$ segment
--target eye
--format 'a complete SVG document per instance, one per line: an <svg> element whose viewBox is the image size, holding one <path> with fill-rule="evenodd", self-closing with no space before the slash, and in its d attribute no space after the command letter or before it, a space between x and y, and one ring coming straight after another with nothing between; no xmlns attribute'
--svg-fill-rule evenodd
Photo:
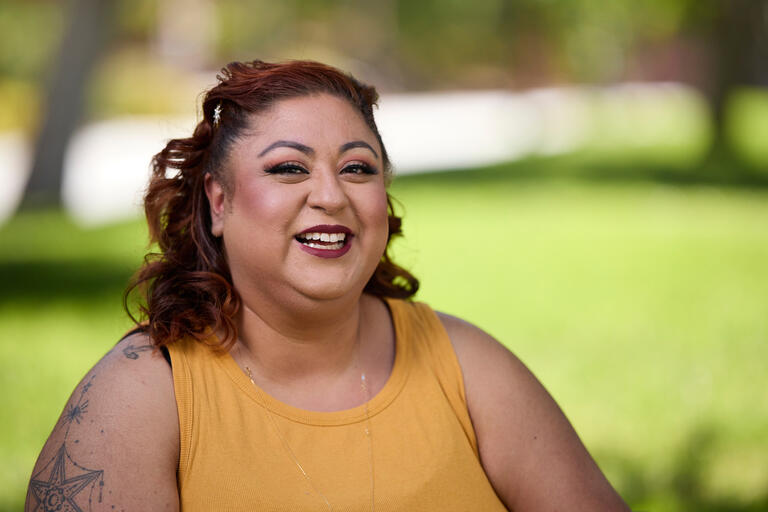
<svg viewBox="0 0 768 512"><path fill-rule="evenodd" d="M297 163L293 162L284 162L265 169L265 172L269 174L293 175L304 174L308 174L308 170L301 165Z"/></svg>
<svg viewBox="0 0 768 512"><path fill-rule="evenodd" d="M340 172L344 174L367 175L374 175L378 173L377 169L365 163L360 162L356 162L348 165L344 167Z"/></svg>

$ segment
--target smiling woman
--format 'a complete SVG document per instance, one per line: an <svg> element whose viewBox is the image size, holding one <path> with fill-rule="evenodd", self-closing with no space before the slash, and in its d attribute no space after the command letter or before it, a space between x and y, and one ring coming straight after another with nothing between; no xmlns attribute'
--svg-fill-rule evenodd
<svg viewBox="0 0 768 512"><path fill-rule="evenodd" d="M145 206L151 237L160 251L148 255L130 290L138 294L138 326L95 366L78 386L42 451L30 481L27 510L183 509L188 510L626 510L552 399L516 357L480 329L411 300L419 281L390 259L386 247L401 227L386 190L392 170L374 120L375 90L326 65L302 61L273 64L256 61L228 65L203 101L203 117L190 138L172 140L155 156Z"/></svg>
<svg viewBox="0 0 768 512"><path fill-rule="evenodd" d="M227 189L211 175L207 176L205 187L211 211L211 233L222 238L233 281L241 297L249 296L288 307L311 307L295 303L301 295L309 301L336 299L351 293L359 295L375 269L386 247L388 232L388 213L384 166L379 143L359 112L348 101L325 92L280 101L251 121L231 148L226 166L227 179L232 189Z"/></svg>

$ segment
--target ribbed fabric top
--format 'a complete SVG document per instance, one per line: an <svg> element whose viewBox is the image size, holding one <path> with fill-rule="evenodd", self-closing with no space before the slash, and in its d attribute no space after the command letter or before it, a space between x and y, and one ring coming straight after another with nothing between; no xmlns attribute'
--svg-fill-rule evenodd
<svg viewBox="0 0 768 512"><path fill-rule="evenodd" d="M366 405L335 412L305 411L280 402L252 384L231 356L192 340L183 340L170 346L180 430L179 492L182 510L266 510L283 511L328 510L325 499L334 511L362 511L371 509L371 474L373 478L374 507L377 511L434 510L504 510L485 475L479 461L477 443L467 408L461 371L449 339L437 315L425 304L387 299L396 335L395 358L392 372L384 387ZM309 477L304 477L297 461ZM370 440L365 433L370 426Z"/></svg>

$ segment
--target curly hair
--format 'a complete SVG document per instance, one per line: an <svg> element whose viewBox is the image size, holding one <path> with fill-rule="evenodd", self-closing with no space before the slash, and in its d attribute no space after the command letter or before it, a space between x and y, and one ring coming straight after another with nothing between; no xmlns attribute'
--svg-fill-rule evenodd
<svg viewBox="0 0 768 512"><path fill-rule="evenodd" d="M150 338L154 345L162 347L186 336L211 344L211 332L222 333L218 346L224 350L234 344L238 336L235 318L240 308L241 300L233 285L221 239L212 235L208 200L204 188L205 175L210 174L228 190L228 178L221 170L232 144L246 127L250 116L263 112L277 102L285 99L321 93L331 94L347 101L358 110L380 144L386 177L391 178L391 166L373 116L378 95L375 89L332 67L312 61L294 61L271 63L258 61L229 63L217 76L218 84L205 93L202 108L203 117L190 137L171 140L152 160L150 181L143 201L151 244L157 244L158 251L147 254L124 295L124 306L129 316ZM382 297L409 298L418 291L419 282L413 275L392 261L389 250L391 240L401 234L401 218L394 214L391 196L387 195L389 236L387 246L377 267L364 288L365 292ZM132 312L132 301L139 315Z"/></svg>

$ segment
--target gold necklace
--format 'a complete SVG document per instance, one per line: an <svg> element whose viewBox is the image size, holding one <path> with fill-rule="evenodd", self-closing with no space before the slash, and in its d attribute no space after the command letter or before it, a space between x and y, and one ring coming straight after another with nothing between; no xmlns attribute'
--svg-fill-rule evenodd
<svg viewBox="0 0 768 512"><path fill-rule="evenodd" d="M361 375L361 389L365 395L364 409L366 421L365 434L368 441L369 457L370 483L370 508L371 512L375 512L375 490L374 467L372 448L372 430L370 424L370 419L368 405L370 399L370 395L364 371ZM333 508L327 498L315 485L308 473L306 472L274 419L269 407L262 400L262 405L266 411L272 425L279 437L284 448L307 482L316 494L320 496L329 511L333 512ZM261 401L261 391L254 381L251 370L248 365L244 365L249 379L256 390ZM238 344L238 348L242 360L242 352Z"/></svg>

